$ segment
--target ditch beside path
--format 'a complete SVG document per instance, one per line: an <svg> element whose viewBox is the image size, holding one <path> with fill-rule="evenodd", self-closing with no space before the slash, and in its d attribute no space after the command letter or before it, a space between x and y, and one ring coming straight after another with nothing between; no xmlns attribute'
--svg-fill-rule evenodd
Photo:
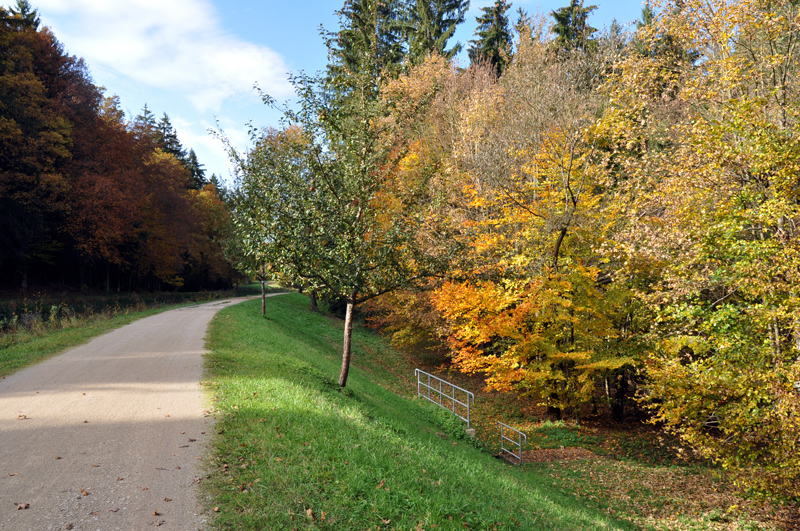
<svg viewBox="0 0 800 531"><path fill-rule="evenodd" d="M199 384L203 370L204 338L209 322L220 309L247 299L238 298L179 308L136 321L35 366L0 380L0 529L33 531L44 530L137 530L155 528L198 531L205 521L198 499L197 481L201 473L200 462L214 422L205 416L208 405Z"/></svg>

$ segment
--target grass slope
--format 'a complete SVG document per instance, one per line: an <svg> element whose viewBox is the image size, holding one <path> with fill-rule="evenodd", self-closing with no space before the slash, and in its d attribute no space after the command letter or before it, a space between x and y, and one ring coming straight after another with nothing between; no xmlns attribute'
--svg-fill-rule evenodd
<svg viewBox="0 0 800 531"><path fill-rule="evenodd" d="M205 491L218 510L214 525L218 529L340 529L344 530L393 529L411 530L516 529L532 530L633 529L631 525L586 506L578 499L541 486L545 478L533 471L512 467L465 441L444 433L447 427L426 402L397 395L372 382L379 371L360 366L364 358L356 349L347 390L340 393L333 377L339 374L341 323L307 310L307 299L297 294L270 298L266 317L261 317L257 300L226 309L216 316L210 330L207 384L213 387L218 423ZM361 332L354 342L374 349L376 340Z"/></svg>

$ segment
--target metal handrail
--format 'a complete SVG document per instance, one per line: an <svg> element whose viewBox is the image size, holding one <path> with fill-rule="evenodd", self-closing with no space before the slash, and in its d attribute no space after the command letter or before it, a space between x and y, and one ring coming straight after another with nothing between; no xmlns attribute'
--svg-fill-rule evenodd
<svg viewBox="0 0 800 531"><path fill-rule="evenodd" d="M417 385L418 395L445 409L450 409L454 415L466 422L469 429L470 425L470 408L474 401L474 395L473 393L419 369L415 369L415 374L417 381ZM456 409L456 403L466 409L466 416L462 416ZM464 401L456 399L456 391L464 392ZM450 400L451 407L449 408L444 405L442 401L443 397ZM449 385L449 394L444 394ZM427 394L423 393L423 389L427 389ZM438 400L431 397L437 396ZM426 377L425 381L420 377ZM445 387L443 391L443 384Z"/></svg>
<svg viewBox="0 0 800 531"><path fill-rule="evenodd" d="M522 448L524 444L527 444L527 436L522 432L503 423L498 421L497 423L500 429L501 452L504 452L514 457L518 460L518 464L521 464L522 460ZM515 440L505 435L505 430L509 430L517 434L517 439ZM505 446L506 441L516 447L518 453L515 453Z"/></svg>

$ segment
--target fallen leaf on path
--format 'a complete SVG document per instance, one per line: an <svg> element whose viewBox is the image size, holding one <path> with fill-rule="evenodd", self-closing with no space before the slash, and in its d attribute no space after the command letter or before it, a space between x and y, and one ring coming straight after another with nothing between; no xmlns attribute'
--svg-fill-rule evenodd
<svg viewBox="0 0 800 531"><path fill-rule="evenodd" d="M121 509L117 508L113 508L115 509L109 509L109 512L111 512L115 513L119 511Z"/></svg>
<svg viewBox="0 0 800 531"><path fill-rule="evenodd" d="M188 438L189 442L194 442L197 440L193 438L189 438L189 440Z"/></svg>
<svg viewBox="0 0 800 531"><path fill-rule="evenodd" d="M73 524L68 524L64 527L66 528L64 529L71 530L74 528Z"/></svg>
<svg viewBox="0 0 800 531"><path fill-rule="evenodd" d="M84 489L80 489L81 495L85 497L90 495L90 493Z"/></svg>
<svg viewBox="0 0 800 531"><path fill-rule="evenodd" d="M17 473L8 473L9 478L10 477L16 476L19 474Z"/></svg>
<svg viewBox="0 0 800 531"><path fill-rule="evenodd" d="M83 423L88 423L88 420L84 420Z"/></svg>
<svg viewBox="0 0 800 531"><path fill-rule="evenodd" d="M29 508L31 504L27 503L21 503L17 502L16 504L15 502L16 510L24 510Z"/></svg>
<svg viewBox="0 0 800 531"><path fill-rule="evenodd" d="M125 479L122 477L117 477L117 481L121 481Z"/></svg>
<svg viewBox="0 0 800 531"><path fill-rule="evenodd" d="M61 456L56 456L56 458L54 459L58 460L62 459Z"/></svg>
<svg viewBox="0 0 800 531"><path fill-rule="evenodd" d="M156 510L151 514L154 516L159 516L162 514L157 511L159 510Z"/></svg>
<svg viewBox="0 0 800 531"><path fill-rule="evenodd" d="M25 415L19 415L17 418L17 420L26 420L29 418Z"/></svg>
<svg viewBox="0 0 800 531"><path fill-rule="evenodd" d="M213 512L217 513L221 511L220 510L219 507L214 507Z"/></svg>
<svg viewBox="0 0 800 531"><path fill-rule="evenodd" d="M169 498L165 497L164 500L165 502L169 502L172 501L172 498Z"/></svg>
<svg viewBox="0 0 800 531"><path fill-rule="evenodd" d="M90 511L89 515L98 515L99 513L99 511Z"/></svg>

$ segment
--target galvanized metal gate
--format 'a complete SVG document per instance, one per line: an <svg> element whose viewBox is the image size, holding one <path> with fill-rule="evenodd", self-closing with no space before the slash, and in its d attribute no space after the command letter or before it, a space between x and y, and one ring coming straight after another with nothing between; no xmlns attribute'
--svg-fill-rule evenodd
<svg viewBox="0 0 800 531"><path fill-rule="evenodd" d="M416 368L415 373L417 381L417 385L418 395L445 409L451 410L453 414L467 423L467 427L470 428L470 410L471 406L474 402L474 394L451 383Z"/></svg>
<svg viewBox="0 0 800 531"><path fill-rule="evenodd" d="M525 444L527 444L527 437L524 433L498 421L497 423L500 429L501 453L504 457L508 455L516 458L519 465L522 461L522 449ZM510 445L507 448L506 444Z"/></svg>

